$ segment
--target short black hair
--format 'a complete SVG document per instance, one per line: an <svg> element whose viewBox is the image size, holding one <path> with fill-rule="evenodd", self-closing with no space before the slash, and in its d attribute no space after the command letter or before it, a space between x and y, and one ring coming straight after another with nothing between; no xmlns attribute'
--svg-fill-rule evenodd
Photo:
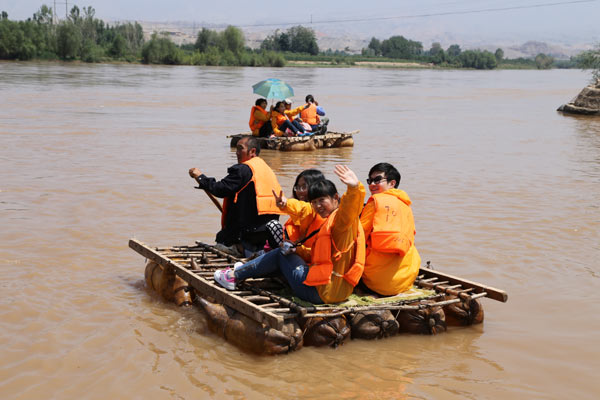
<svg viewBox="0 0 600 400"><path fill-rule="evenodd" d="M378 172L383 172L386 180L388 181L394 180L396 181L395 188L397 188L401 180L401 176L398 170L392 165L388 163L382 162L384 163L379 163L373 166L370 170L368 175L369 179L373 173Z"/></svg>
<svg viewBox="0 0 600 400"><path fill-rule="evenodd" d="M277 110L281 104L284 104L285 107L285 103L282 101L278 101L275 106L274 109Z"/></svg>
<svg viewBox="0 0 600 400"><path fill-rule="evenodd" d="M266 99L264 98L259 98L255 101L255 105L258 106L261 104L259 103L266 102L268 103Z"/></svg>
<svg viewBox="0 0 600 400"><path fill-rule="evenodd" d="M256 148L256 155L258 156L260 153L260 143L257 137L252 136L248 136L247 145L247 150L249 151L254 148L255 150Z"/></svg>
<svg viewBox="0 0 600 400"><path fill-rule="evenodd" d="M314 97L310 94L308 94L305 99L306 104L307 103L310 103L314 102Z"/></svg>
<svg viewBox="0 0 600 400"><path fill-rule="evenodd" d="M293 197L297 199L296 191L295 188L298 184L300 178L304 178L309 189L314 182L325 179L324 175L320 170L314 169L308 169L301 172L297 177L294 184L293 189Z"/></svg>
<svg viewBox="0 0 600 400"><path fill-rule="evenodd" d="M308 191L308 200L311 201L324 196L334 197L338 193L334 183L326 179L322 179L324 180L319 180L310 185Z"/></svg>

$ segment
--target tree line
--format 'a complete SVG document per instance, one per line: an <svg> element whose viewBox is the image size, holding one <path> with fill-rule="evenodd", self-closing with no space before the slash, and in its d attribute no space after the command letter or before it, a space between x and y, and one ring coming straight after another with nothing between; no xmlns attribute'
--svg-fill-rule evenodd
<svg viewBox="0 0 600 400"><path fill-rule="evenodd" d="M195 44L178 46L165 35L156 33L149 40L145 42L142 26L136 22L110 25L95 17L95 8L73 6L68 16L63 20L56 22L51 8L43 4L38 11L25 21L11 21L5 11L0 12L0 59L17 60L44 59L78 60L88 62L120 61L165 64L256 66L266 66L281 67L285 65L285 59L282 54L265 49L253 50L246 47L243 32L239 29L231 26L221 32L204 29L199 32Z"/></svg>
<svg viewBox="0 0 600 400"><path fill-rule="evenodd" d="M555 60L550 56L542 53L533 58L505 59L503 50L499 48L493 53L486 50L462 50L458 44L452 44L445 50L437 41L426 51L421 42L396 35L382 41L373 37L359 55L350 54L350 49L320 51L315 33L312 29L297 25L286 30L276 30L262 41L258 49L252 49L246 46L243 31L231 25L221 32L204 28L198 32L195 43L178 46L167 35L156 33L146 42L141 25L136 22L110 25L95 17L95 10L88 6L81 10L74 5L67 18L57 23L53 19L53 13L50 7L44 5L26 21L10 21L6 12L0 12L0 59L48 59L79 60L87 62L120 61L156 64L234 66L260 66L283 67L287 60L325 61L333 65L347 64L351 65L358 61L381 60L395 61L400 60L427 63L442 67L486 69L503 68L592 68L600 79L598 49L580 55L569 60Z"/></svg>
<svg viewBox="0 0 600 400"><path fill-rule="evenodd" d="M3 11L0 15L0 59L16 59L20 60L39 59L47 59L80 60L88 62L98 62L110 59L133 61L144 42L142 27L138 24L125 23L111 26L103 21L95 18L95 10L91 7L86 7L81 10L76 6L72 8L67 18L58 23L54 23L52 9L44 4L33 16L25 21L12 21L8 19L8 14Z"/></svg>

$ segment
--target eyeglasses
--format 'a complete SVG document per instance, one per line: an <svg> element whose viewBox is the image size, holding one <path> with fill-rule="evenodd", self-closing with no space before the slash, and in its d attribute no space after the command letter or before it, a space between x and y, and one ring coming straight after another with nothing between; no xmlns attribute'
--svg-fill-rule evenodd
<svg viewBox="0 0 600 400"><path fill-rule="evenodd" d="M308 190L308 186L306 185L300 185L302 186L297 185L296 187L295 185L293 189L297 192L300 191L306 191Z"/></svg>
<svg viewBox="0 0 600 400"><path fill-rule="evenodd" d="M384 176L380 175L373 178L367 178L366 181L369 185L374 184L378 184L382 182L387 180Z"/></svg>

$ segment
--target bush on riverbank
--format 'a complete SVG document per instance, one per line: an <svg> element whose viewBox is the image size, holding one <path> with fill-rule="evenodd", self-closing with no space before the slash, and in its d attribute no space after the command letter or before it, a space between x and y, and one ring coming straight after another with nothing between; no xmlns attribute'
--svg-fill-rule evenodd
<svg viewBox="0 0 600 400"><path fill-rule="evenodd" d="M111 26L95 18L95 10L91 7L83 8L83 16L76 5L72 8L68 18L58 23L53 23L53 16L52 9L44 5L31 18L25 21L10 21L6 12L2 12L0 19L0 59L28 60L33 58L46 59L79 60L90 62L98 62L108 60L115 60L132 61L136 59L143 43L143 33L141 25L128 23Z"/></svg>
<svg viewBox="0 0 600 400"><path fill-rule="evenodd" d="M585 52L578 57L578 63L581 68L587 69L591 69L593 78L595 80L600 80L600 42L595 49Z"/></svg>

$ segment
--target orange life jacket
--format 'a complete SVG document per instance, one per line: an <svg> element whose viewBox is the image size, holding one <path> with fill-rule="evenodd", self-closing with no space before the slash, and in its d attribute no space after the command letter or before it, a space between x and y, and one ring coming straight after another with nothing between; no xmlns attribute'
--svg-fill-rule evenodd
<svg viewBox="0 0 600 400"><path fill-rule="evenodd" d="M250 167L252 171L252 179L236 193L233 200L236 204L239 193L245 189L252 181L255 187L257 208L258 215L271 214L284 214L277 206L272 191L279 193L281 188L273 171L260 157L254 157L243 163Z"/></svg>
<svg viewBox="0 0 600 400"><path fill-rule="evenodd" d="M358 224L358 234L356 240L347 248L340 251L335 245L331 237L331 232L337 211L336 209L327 219L316 236L316 240L312 249L311 258L311 264L306 279L303 283L310 286L328 285L331 281L332 277L342 278L347 282L354 287L359 281L364 270L365 256L365 238L361 223ZM334 261L338 261L343 254L354 249L355 252L352 265L348 267L347 265L334 265ZM332 255L332 246L335 251Z"/></svg>
<svg viewBox="0 0 600 400"><path fill-rule="evenodd" d="M250 129L253 133L253 135L256 131L258 136L258 130L263 126L266 121L257 120L255 117L255 111L258 111L262 113L268 121L268 112L264 109L261 107L256 105L252 107L250 116L249 125Z"/></svg>
<svg viewBox="0 0 600 400"><path fill-rule="evenodd" d="M291 218L286 221L284 228L290 241L297 242L303 239L308 235L309 235L316 230L320 229L324 222L323 218L317 214L306 230L307 231L302 231L301 227L293 223ZM306 240L303 244L305 247L312 248L316 240L317 236L316 235Z"/></svg>
<svg viewBox="0 0 600 400"><path fill-rule="evenodd" d="M316 125L320 123L320 119L317 113L317 108L315 104L311 103L309 107L305 109L300 113L301 115L302 120L310 125Z"/></svg>
<svg viewBox="0 0 600 400"><path fill-rule="evenodd" d="M284 112L283 114L276 111L273 111L272 116L275 120L278 128L280 126L287 120L289 120L287 116L286 116Z"/></svg>
<svg viewBox="0 0 600 400"><path fill-rule="evenodd" d="M369 200L374 202L375 208L372 231L367 241L367 246L371 249L385 253L396 253L403 257L414 243L415 231L415 226L413 214L410 206L395 196L384 192L372 196Z"/></svg>

